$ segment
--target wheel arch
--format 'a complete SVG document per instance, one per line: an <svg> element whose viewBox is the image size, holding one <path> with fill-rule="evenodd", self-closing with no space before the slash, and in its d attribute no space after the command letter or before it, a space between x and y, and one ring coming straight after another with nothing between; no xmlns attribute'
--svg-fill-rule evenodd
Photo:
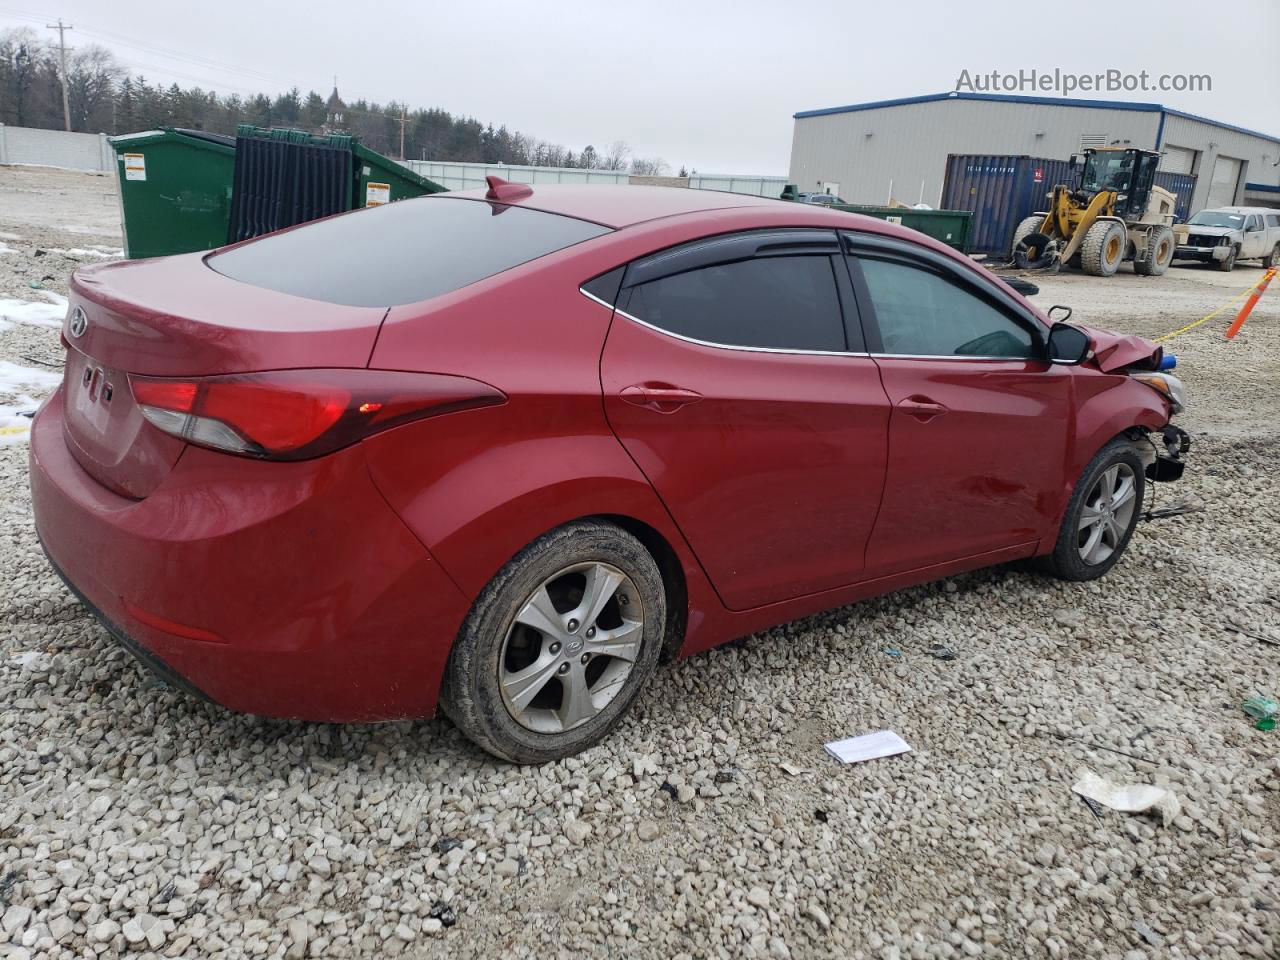
<svg viewBox="0 0 1280 960"><path fill-rule="evenodd" d="M588 519L597 519L613 523L637 538L654 559L659 568L667 594L667 619L663 648L663 659L673 658L682 646L687 629L689 612L688 583L684 567L677 552L663 533L644 521L626 515L606 513Z"/></svg>

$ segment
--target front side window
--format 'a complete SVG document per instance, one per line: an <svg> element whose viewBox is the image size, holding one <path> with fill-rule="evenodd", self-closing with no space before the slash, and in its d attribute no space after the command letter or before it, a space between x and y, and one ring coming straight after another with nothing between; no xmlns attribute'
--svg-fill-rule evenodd
<svg viewBox="0 0 1280 960"><path fill-rule="evenodd" d="M1038 343L1030 330L996 307L936 272L894 260L860 256L858 261L869 292L882 342L882 351L887 354L938 357L980 357L1039 358Z"/></svg>
<svg viewBox="0 0 1280 960"><path fill-rule="evenodd" d="M831 258L820 254L791 256L769 256L701 267L650 281L624 291L619 307L635 318L676 335L718 345L805 351L843 351L847 348Z"/></svg>

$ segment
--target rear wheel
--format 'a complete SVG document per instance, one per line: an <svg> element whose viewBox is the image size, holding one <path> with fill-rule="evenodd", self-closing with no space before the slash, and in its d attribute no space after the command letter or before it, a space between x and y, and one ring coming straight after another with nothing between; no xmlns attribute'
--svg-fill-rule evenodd
<svg viewBox="0 0 1280 960"><path fill-rule="evenodd" d="M1145 491L1145 477L1141 458L1131 442L1120 437L1104 447L1086 467L1067 507L1053 552L1047 559L1048 570L1062 579L1077 581L1093 580L1104 575L1116 564L1126 549L1139 517Z"/></svg>
<svg viewBox="0 0 1280 960"><path fill-rule="evenodd" d="M1216 264L1218 270L1224 272L1231 272L1234 268L1237 257L1237 248L1232 245L1227 257L1220 261Z"/></svg>
<svg viewBox="0 0 1280 960"><path fill-rule="evenodd" d="M1081 265L1085 273L1096 276L1110 276L1115 274L1124 257L1128 241L1127 232L1121 224L1112 220L1096 221L1088 230L1080 247Z"/></svg>
<svg viewBox="0 0 1280 960"><path fill-rule="evenodd" d="M1280 262L1280 243L1277 243L1275 247L1263 258L1262 263L1263 267L1267 269L1274 267Z"/></svg>
<svg viewBox="0 0 1280 960"><path fill-rule="evenodd" d="M1163 275L1171 264L1176 244L1172 229L1168 226L1156 228L1152 233L1141 256L1136 259L1134 264L1135 272L1142 275L1153 276Z"/></svg>
<svg viewBox="0 0 1280 960"><path fill-rule="evenodd" d="M482 591L460 632L447 665L441 697L442 708L466 736L493 755L520 763L538 763L570 756L598 742L615 726L653 673L661 649L666 618L666 600L661 575L651 555L634 537L609 523L581 520L544 535L515 556Z"/></svg>

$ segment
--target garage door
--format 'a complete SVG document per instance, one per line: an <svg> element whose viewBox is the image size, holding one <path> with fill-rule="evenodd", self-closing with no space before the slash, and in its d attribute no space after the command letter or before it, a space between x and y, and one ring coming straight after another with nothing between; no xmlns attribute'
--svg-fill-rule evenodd
<svg viewBox="0 0 1280 960"><path fill-rule="evenodd" d="M1165 145L1163 150L1158 169L1164 172L1184 174L1193 174L1196 151L1191 149L1172 145Z"/></svg>
<svg viewBox="0 0 1280 960"><path fill-rule="evenodd" d="M1241 160L1220 155L1215 160L1212 179L1206 205L1209 208L1233 205L1235 199L1236 189L1239 180L1242 164Z"/></svg>

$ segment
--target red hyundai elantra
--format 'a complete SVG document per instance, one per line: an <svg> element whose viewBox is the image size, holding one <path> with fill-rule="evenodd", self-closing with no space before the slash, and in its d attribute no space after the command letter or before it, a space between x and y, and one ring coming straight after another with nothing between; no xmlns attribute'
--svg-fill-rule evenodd
<svg viewBox="0 0 1280 960"><path fill-rule="evenodd" d="M911 230L810 205L684 189L625 187L523 187L495 182L489 193L445 194L338 216L210 253L83 268L73 277L65 381L33 422L31 480L38 536L58 572L119 641L167 678L234 710L323 721L371 721L430 716L438 704L478 744L501 757L527 763L569 755L597 741L626 713L663 654L688 654L805 614L984 565L1039 555L1056 574L1076 581L1103 575L1122 555L1141 510L1145 477L1176 478L1186 435L1168 424L1182 393L1152 343L1053 322L1009 287L965 258Z"/></svg>

